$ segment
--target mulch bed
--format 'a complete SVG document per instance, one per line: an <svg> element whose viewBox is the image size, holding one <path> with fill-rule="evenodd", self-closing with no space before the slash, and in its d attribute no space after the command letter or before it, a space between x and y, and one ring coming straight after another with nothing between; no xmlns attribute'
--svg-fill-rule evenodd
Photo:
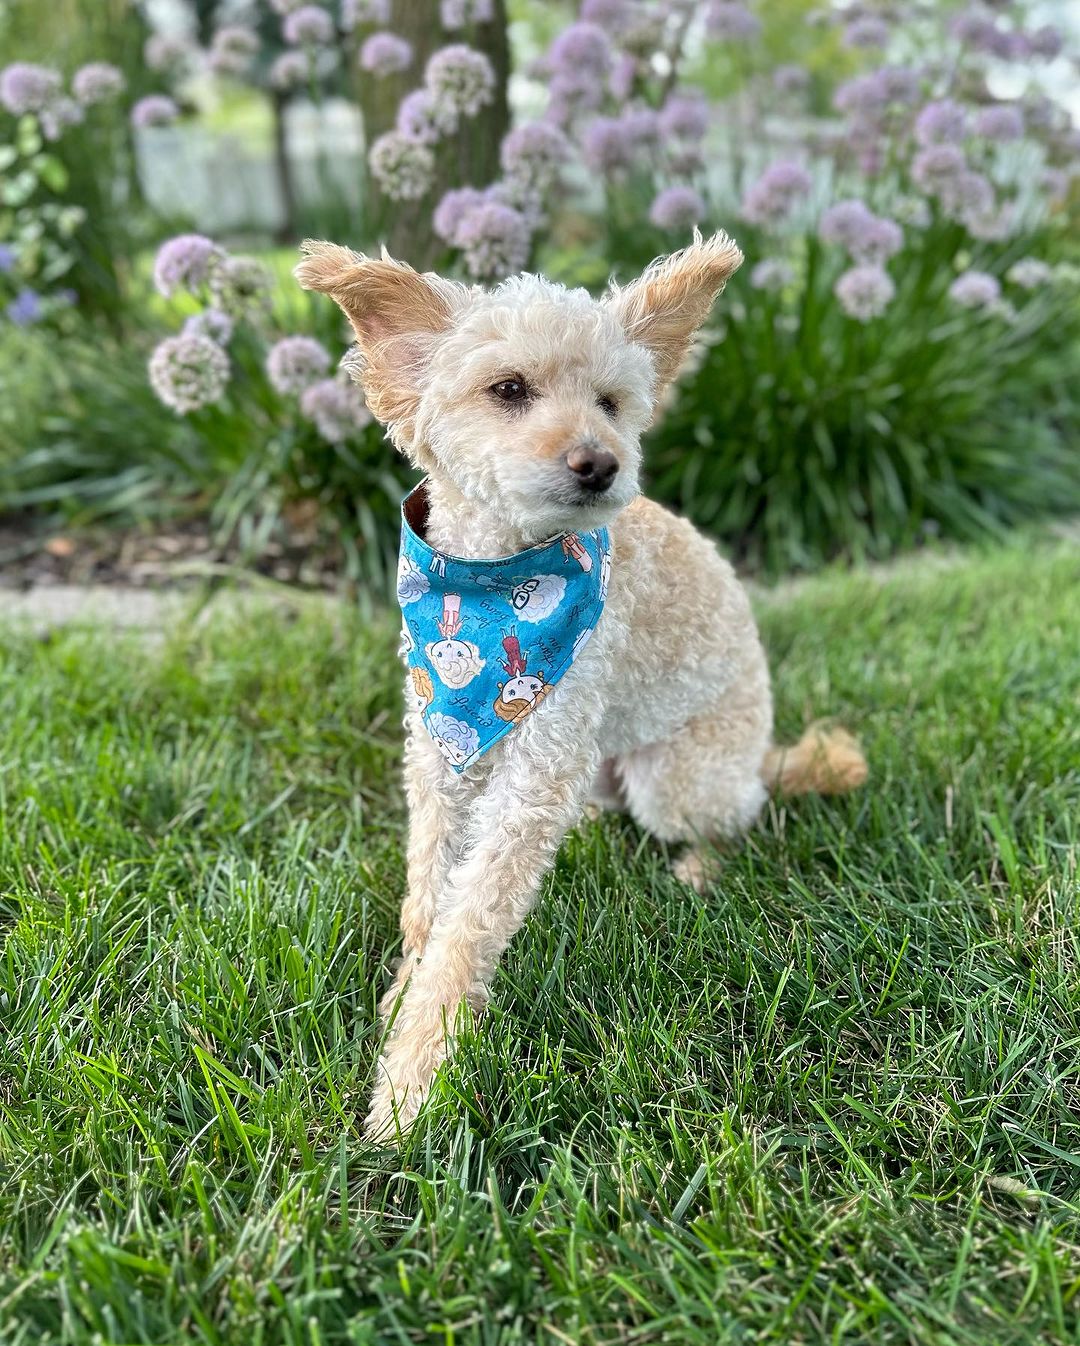
<svg viewBox="0 0 1080 1346"><path fill-rule="evenodd" d="M111 585L133 587L189 586L219 579L235 582L251 574L310 589L339 590L343 585L341 548L324 537L309 513L278 520L273 535L256 554L233 543L222 544L212 533L206 519L198 518L134 527L59 528L33 516L0 516L0 588L20 590L52 585Z"/></svg>

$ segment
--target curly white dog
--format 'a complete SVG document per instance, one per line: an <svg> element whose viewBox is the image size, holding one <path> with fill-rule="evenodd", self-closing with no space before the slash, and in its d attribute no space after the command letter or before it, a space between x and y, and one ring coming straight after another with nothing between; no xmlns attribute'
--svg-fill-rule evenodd
<svg viewBox="0 0 1080 1346"><path fill-rule="evenodd" d="M640 438L717 295L743 258L734 242L721 232L651 265L639 279L598 299L532 275L516 276L489 292L326 243L309 243L296 273L301 285L333 296L357 335L351 366L374 413L411 464L427 473L426 543L451 558L507 557L555 536L610 528L611 568L606 603L594 633L558 684L482 758L456 775L413 708L406 717L405 779L409 805L408 890L402 907L403 961L382 1005L390 1024L366 1128L373 1138L409 1128L447 1050L447 1034L462 1003L480 1008L499 958L529 911L558 846L591 801L625 809L655 837L692 843L676 871L698 887L707 875L705 842L736 837L754 822L770 789L837 791L860 785L867 775L862 753L844 731L809 732L791 749L772 746L772 703L767 665L746 595L730 567L691 525L639 495Z"/></svg>

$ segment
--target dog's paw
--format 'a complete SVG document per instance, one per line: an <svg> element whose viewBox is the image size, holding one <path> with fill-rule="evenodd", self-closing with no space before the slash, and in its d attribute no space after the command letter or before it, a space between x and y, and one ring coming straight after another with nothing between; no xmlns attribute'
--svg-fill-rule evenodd
<svg viewBox="0 0 1080 1346"><path fill-rule="evenodd" d="M399 1091L395 1090L388 1080L384 1080L376 1089L362 1129L364 1138L371 1143L388 1145L405 1138L415 1122L427 1092L417 1084Z"/></svg>
<svg viewBox="0 0 1080 1346"><path fill-rule="evenodd" d="M699 895L704 895L720 875L723 866L722 857L715 851L690 848L672 864L672 872L674 877L691 888Z"/></svg>

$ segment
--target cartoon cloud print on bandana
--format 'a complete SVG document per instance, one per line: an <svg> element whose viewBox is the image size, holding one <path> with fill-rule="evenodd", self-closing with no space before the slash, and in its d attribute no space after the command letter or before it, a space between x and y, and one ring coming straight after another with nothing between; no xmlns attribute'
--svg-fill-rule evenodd
<svg viewBox="0 0 1080 1346"><path fill-rule="evenodd" d="M501 720L514 722L518 721L535 709L551 690L545 682L542 671L530 675L527 670L527 655L522 653L519 641L515 632L511 631L501 641L507 657L501 663L508 676L507 681L499 684L499 694L493 705L494 712Z"/></svg>
<svg viewBox="0 0 1080 1346"><path fill-rule="evenodd" d="M485 662L480 656L479 648L475 644L457 638L462 625L460 612L461 598L459 594L445 594L443 601L443 614L437 625L443 639L426 645L424 653L443 685L456 690L463 688L484 668Z"/></svg>
<svg viewBox="0 0 1080 1346"><path fill-rule="evenodd" d="M429 591L430 585L426 576L408 556L402 554L399 559L397 582L397 591L399 602L403 607L420 599Z"/></svg>
<svg viewBox="0 0 1080 1346"><path fill-rule="evenodd" d="M556 610L563 598L566 587L566 580L559 575L543 574L515 581L509 597L516 616L533 624L545 620Z"/></svg>
<svg viewBox="0 0 1080 1346"><path fill-rule="evenodd" d="M477 730L471 725L442 712L432 712L426 721L427 727L442 755L451 766L460 768L479 751L479 736Z"/></svg>

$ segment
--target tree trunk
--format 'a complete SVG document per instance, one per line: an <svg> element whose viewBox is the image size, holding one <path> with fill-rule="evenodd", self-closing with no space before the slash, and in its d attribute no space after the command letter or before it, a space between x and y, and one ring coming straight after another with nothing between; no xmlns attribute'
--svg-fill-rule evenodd
<svg viewBox="0 0 1080 1346"><path fill-rule="evenodd" d="M452 187L470 185L481 188L495 180L499 171L499 145L510 123L506 89L511 67L505 0L495 0L493 21L472 25L462 33L447 34L440 28L437 0L413 0L398 7L393 29L412 44L415 59L403 74L376 79L360 72L359 94L367 146L393 125L401 97L420 85L425 64L432 53L448 43L465 42L488 56L496 75L495 99L476 117L463 123L456 134L439 142L435 149L437 172L431 191L421 200L400 202L389 201L368 173L366 179L367 220L381 242L385 241L392 254L422 269L430 268L446 247L431 229L431 216L441 196Z"/></svg>

